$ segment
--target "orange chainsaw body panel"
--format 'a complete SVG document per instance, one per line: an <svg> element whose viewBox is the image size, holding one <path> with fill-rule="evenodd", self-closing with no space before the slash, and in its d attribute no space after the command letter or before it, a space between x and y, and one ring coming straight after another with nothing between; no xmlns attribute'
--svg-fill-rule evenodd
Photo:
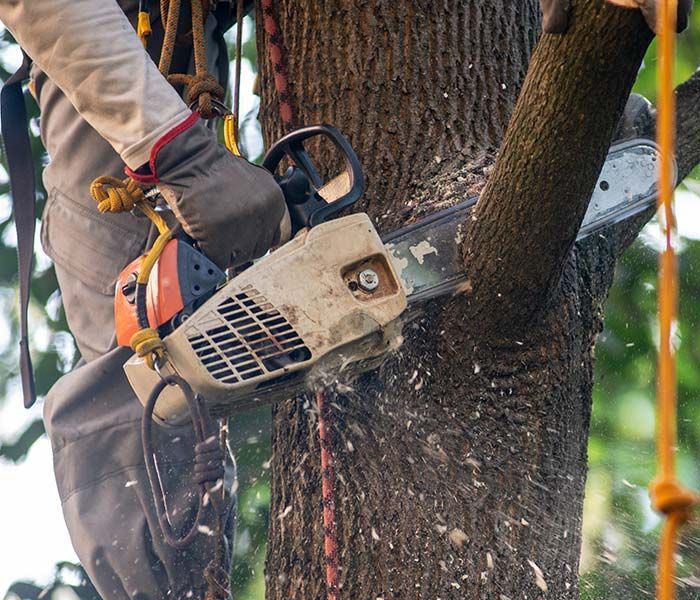
<svg viewBox="0 0 700 600"><path fill-rule="evenodd" d="M185 307L180 286L178 266L178 240L173 239L168 242L151 272L147 288L147 312L149 323L152 328L157 328L166 323L181 311ZM135 279L139 272L144 257L140 256L127 266L121 273L116 285L115 296L115 321L117 337L117 343L121 346L129 347L131 338L139 329L134 299L135 293L128 294L123 291L131 287L135 288Z"/></svg>

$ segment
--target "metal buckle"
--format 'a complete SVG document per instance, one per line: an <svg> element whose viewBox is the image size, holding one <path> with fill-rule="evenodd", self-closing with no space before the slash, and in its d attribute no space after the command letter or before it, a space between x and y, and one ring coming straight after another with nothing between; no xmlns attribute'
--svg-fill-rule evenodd
<svg viewBox="0 0 700 600"><path fill-rule="evenodd" d="M215 98L211 98L211 102L213 107L216 114L214 118L223 118L228 115L233 114L231 110L226 104L219 100ZM199 112L197 109L198 101L196 100L189 104L190 110Z"/></svg>
<svg viewBox="0 0 700 600"><path fill-rule="evenodd" d="M162 361L154 351L153 356L153 367L155 372L157 373L161 380L166 381L170 376L162 373L161 370L166 364L168 361L165 354L163 356Z"/></svg>

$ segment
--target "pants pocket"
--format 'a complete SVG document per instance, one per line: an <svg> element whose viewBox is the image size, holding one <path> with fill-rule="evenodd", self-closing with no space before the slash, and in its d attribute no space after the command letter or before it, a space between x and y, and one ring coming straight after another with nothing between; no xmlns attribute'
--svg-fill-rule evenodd
<svg viewBox="0 0 700 600"><path fill-rule="evenodd" d="M66 271L97 292L112 296L117 278L122 269L142 252L150 223L145 219L138 219L129 213L113 214L103 214L98 212L96 207L89 207L72 199L54 187L50 192L44 212L42 226L42 244L47 254Z"/></svg>
<svg viewBox="0 0 700 600"><path fill-rule="evenodd" d="M100 214L94 206L86 206L75 201L54 187L49 194L42 221L42 243L46 252L53 260L68 324L82 356L89 362L114 348L114 292L116 281L122 269L142 252L149 225L147 220L138 219L130 214Z"/></svg>

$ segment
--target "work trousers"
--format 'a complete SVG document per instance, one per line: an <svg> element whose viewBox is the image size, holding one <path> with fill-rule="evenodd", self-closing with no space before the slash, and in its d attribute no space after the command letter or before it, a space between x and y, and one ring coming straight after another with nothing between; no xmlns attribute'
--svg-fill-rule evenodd
<svg viewBox="0 0 700 600"><path fill-rule="evenodd" d="M145 600L202 598L205 584L201 573L214 554L217 539L204 527L192 546L178 551L165 543L159 527L143 459L140 429L142 407L126 380L122 367L132 350L116 346L113 311L115 283L120 271L144 250L150 222L129 213L100 215L89 193L90 181L100 175L123 177L123 163L111 147L78 114L62 92L36 67L32 72L35 94L41 110L41 136L51 159L43 174L48 196L42 220L41 239L45 251L53 260L69 327L82 357L77 366L54 385L44 401L45 426L52 445L56 479L65 519L74 548L96 588L105 600ZM160 473L171 519L181 531L192 523L197 503L197 487L193 480L193 434L189 426L174 428L157 427L156 444ZM225 556L229 558L234 516L233 499L225 521ZM226 488L232 488L232 462L227 471ZM135 2L129 2L126 13L135 20ZM209 44L210 53L216 53L216 44ZM210 15L206 30L213 28Z"/></svg>

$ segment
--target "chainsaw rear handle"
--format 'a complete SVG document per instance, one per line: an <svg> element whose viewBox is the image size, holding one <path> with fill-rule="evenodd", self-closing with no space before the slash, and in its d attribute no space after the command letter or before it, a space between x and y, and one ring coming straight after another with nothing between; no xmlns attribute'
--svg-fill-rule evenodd
<svg viewBox="0 0 700 600"><path fill-rule="evenodd" d="M330 217L351 206L360 198L364 191L364 178L359 159L345 136L334 126L323 124L303 127L286 135L273 145L266 154L262 164L269 171L274 174L284 158L288 158L292 164L282 176L276 176L285 196L291 219L293 234L305 227L313 227L328 220ZM330 140L343 157L345 164L345 171L338 177L328 182L324 182L304 146L305 141L318 136L322 136ZM327 197L333 188L341 185L346 192L332 198L326 198L320 193L325 191Z"/></svg>

